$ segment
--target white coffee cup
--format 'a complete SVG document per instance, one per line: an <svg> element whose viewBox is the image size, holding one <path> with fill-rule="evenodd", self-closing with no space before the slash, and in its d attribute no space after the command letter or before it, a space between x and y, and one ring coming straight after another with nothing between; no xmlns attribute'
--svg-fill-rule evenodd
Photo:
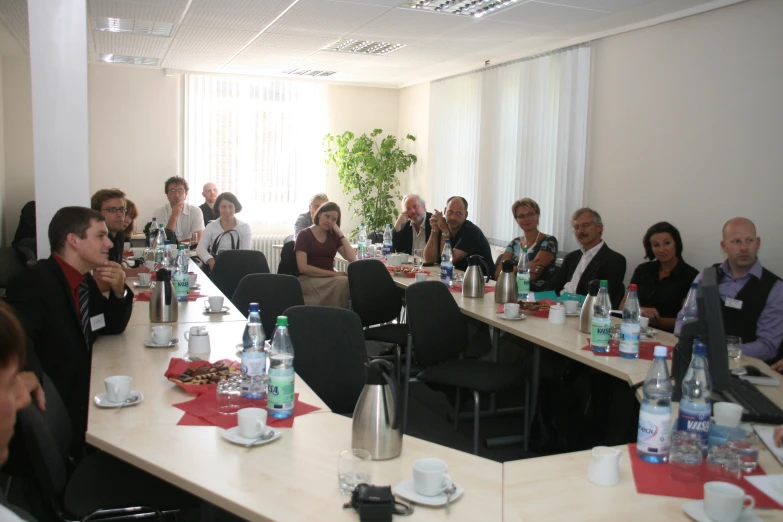
<svg viewBox="0 0 783 522"><path fill-rule="evenodd" d="M445 472L449 469L446 462L440 459L434 458L422 458L413 462L413 473L414 489L418 494L426 496L434 496L439 494L452 485L452 478Z"/></svg>
<svg viewBox="0 0 783 522"><path fill-rule="evenodd" d="M153 341L157 344L166 344L170 342L172 338L172 327L167 325L161 325L157 326L153 326L151 335Z"/></svg>
<svg viewBox="0 0 783 522"><path fill-rule="evenodd" d="M647 328L649 325L649 318L644 316L640 316L639 319L641 329L642 328Z"/></svg>
<svg viewBox="0 0 783 522"><path fill-rule="evenodd" d="M208 298L209 308L212 311L221 311L223 308L224 297L220 296L212 296Z"/></svg>
<svg viewBox="0 0 783 522"><path fill-rule="evenodd" d="M428 275L424 273L416 273L415 275L415 279L418 283L419 282L427 281L428 277Z"/></svg>
<svg viewBox="0 0 783 522"><path fill-rule="evenodd" d="M740 515L747 510L752 510L755 505L755 499L749 495L746 495L743 489L731 483L713 481L704 484L704 510L707 516L714 522L734 522L739 519Z"/></svg>
<svg viewBox="0 0 783 522"><path fill-rule="evenodd" d="M129 376L110 376L105 379L106 399L111 402L123 402L128 399L130 395L132 378Z"/></svg>
<svg viewBox="0 0 783 522"><path fill-rule="evenodd" d="M387 259L387 265L390 266L400 266L400 259L398 254L388 254Z"/></svg>
<svg viewBox="0 0 783 522"><path fill-rule="evenodd" d="M262 408L244 408L237 411L239 433L242 437L250 439L258 438L266 431L267 411Z"/></svg>
<svg viewBox="0 0 783 522"><path fill-rule="evenodd" d="M556 324L561 324L565 323L566 313L565 307L561 304L555 304L550 307L548 318L549 323Z"/></svg>
<svg viewBox="0 0 783 522"><path fill-rule="evenodd" d="M517 303L506 303L504 306L504 316L509 319L518 318L519 316L520 305Z"/></svg>
<svg viewBox="0 0 783 522"><path fill-rule="evenodd" d="M196 284L196 280L197 276L196 274L190 274L188 275L189 281L189 288L191 288Z"/></svg>
<svg viewBox="0 0 783 522"><path fill-rule="evenodd" d="M132 248L131 248L134 258L140 258L144 256L144 248L136 247Z"/></svg>
<svg viewBox="0 0 783 522"><path fill-rule="evenodd" d="M192 326L189 331L184 332L184 336L188 344L188 352L192 354L201 354L210 352L210 338L205 326Z"/></svg>
<svg viewBox="0 0 783 522"><path fill-rule="evenodd" d="M151 282L151 274L149 273L140 272L138 275L139 284L143 286L149 286Z"/></svg>
<svg viewBox="0 0 783 522"><path fill-rule="evenodd" d="M713 414L716 425L732 427L738 427L740 423L743 410L742 406L728 402L718 402L713 404Z"/></svg>
<svg viewBox="0 0 783 522"><path fill-rule="evenodd" d="M563 304L565 308L566 313L570 314L574 314L576 313L578 308L579 302L575 300L568 300L563 302Z"/></svg>
<svg viewBox="0 0 783 522"><path fill-rule="evenodd" d="M591 459L588 470L588 479L595 484L605 486L613 486L619 483L620 477L619 465L622 452L614 448L602 446L592 448Z"/></svg>
<svg viewBox="0 0 783 522"><path fill-rule="evenodd" d="M124 242L123 247L124 247L124 251L131 251L131 242Z"/></svg>
<svg viewBox="0 0 783 522"><path fill-rule="evenodd" d="M376 249L375 245L369 244L371 245L367 245L367 255L371 258L375 257L376 253Z"/></svg>

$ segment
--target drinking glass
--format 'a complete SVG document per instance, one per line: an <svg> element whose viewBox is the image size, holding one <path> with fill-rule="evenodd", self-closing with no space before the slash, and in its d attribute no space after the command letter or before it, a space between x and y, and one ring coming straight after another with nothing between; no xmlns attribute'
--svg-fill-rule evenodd
<svg viewBox="0 0 783 522"><path fill-rule="evenodd" d="M414 259L414 267L417 269L422 269L423 267L424 262L423 255L423 249L414 249L413 253Z"/></svg>
<svg viewBox="0 0 783 522"><path fill-rule="evenodd" d="M759 440L757 436L752 432L748 432L743 438L728 441L728 446L736 451L739 455L740 465L743 472L749 473L755 470L758 464Z"/></svg>
<svg viewBox="0 0 783 522"><path fill-rule="evenodd" d="M740 456L738 452L728 444L723 445L716 445L710 448L708 452L706 468L708 476L706 480L731 482L737 484L741 478Z"/></svg>
<svg viewBox="0 0 783 522"><path fill-rule="evenodd" d="M234 414L245 405L243 399L241 389L241 377L237 375L233 375L229 379L221 381L217 384L216 398L218 406L218 412L222 414Z"/></svg>
<svg viewBox="0 0 783 522"><path fill-rule="evenodd" d="M674 431L671 437L671 444L669 456L669 475L671 479L680 482L698 482L701 477L701 467L703 458L702 451L701 439L699 435L695 433L682 431Z"/></svg>
<svg viewBox="0 0 783 522"><path fill-rule="evenodd" d="M358 449L351 449L340 452L338 459L338 483L340 490L343 495L350 495L358 484L365 483L371 484L371 456L366 450Z"/></svg>
<svg viewBox="0 0 783 522"><path fill-rule="evenodd" d="M728 355L729 358L739 362L741 356L742 350L742 341L740 337L732 336L726 336L725 339Z"/></svg>

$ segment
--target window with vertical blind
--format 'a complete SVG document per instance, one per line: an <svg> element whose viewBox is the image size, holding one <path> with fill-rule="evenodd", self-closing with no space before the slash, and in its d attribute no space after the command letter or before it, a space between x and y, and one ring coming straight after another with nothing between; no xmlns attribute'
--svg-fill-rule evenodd
<svg viewBox="0 0 783 522"><path fill-rule="evenodd" d="M590 47L585 45L534 58L511 62L491 68L433 82L430 91L430 132L431 208L442 209L449 196L460 195L469 201L469 219L478 225L488 237L504 243L522 234L511 213L512 202L525 196L534 199L541 208L539 230L557 236L561 250L574 250L578 245L571 231L570 214L583 204L590 61Z"/></svg>
<svg viewBox="0 0 783 522"><path fill-rule="evenodd" d="M244 221L266 225L290 225L306 206L313 193L325 191L326 171L323 155L322 139L326 132L326 93L324 84L275 79L187 74L185 78L184 125L184 174L191 187L189 198L192 204L201 204L201 186L210 181L216 183L220 192L233 192L244 206L240 218Z"/></svg>

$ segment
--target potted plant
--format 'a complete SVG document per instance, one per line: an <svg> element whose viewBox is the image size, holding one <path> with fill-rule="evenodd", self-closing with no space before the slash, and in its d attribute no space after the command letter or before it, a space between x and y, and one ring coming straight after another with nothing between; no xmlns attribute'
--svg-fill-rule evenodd
<svg viewBox="0 0 783 522"><path fill-rule="evenodd" d="M380 137L383 129L374 129L369 135L365 134L357 137L349 130L340 135L327 134L322 141L326 147L326 164L333 163L337 166L338 176L346 195L350 196L349 209L353 211L352 217L361 216L368 232L380 230L388 223L395 223L397 206L401 196L397 188L400 183L396 173L406 171L418 158L402 149L396 137L391 135ZM358 232L358 227L351 232L351 237L355 237ZM409 134L405 138L415 142L415 137Z"/></svg>

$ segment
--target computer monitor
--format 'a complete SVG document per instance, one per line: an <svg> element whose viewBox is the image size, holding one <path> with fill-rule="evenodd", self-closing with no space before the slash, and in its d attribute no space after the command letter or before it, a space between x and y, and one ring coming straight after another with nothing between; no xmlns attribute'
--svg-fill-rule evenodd
<svg viewBox="0 0 783 522"><path fill-rule="evenodd" d="M707 345L707 356L713 391L720 392L727 388L729 378L728 359L722 315L722 308L723 304L720 298L718 289L719 281L719 267L707 267L703 272L697 291L697 303L699 319L682 325L679 341L673 353L672 372L675 382L673 399L679 401L681 394L681 384L691 360L692 356L692 346L695 339L700 337L702 342Z"/></svg>

